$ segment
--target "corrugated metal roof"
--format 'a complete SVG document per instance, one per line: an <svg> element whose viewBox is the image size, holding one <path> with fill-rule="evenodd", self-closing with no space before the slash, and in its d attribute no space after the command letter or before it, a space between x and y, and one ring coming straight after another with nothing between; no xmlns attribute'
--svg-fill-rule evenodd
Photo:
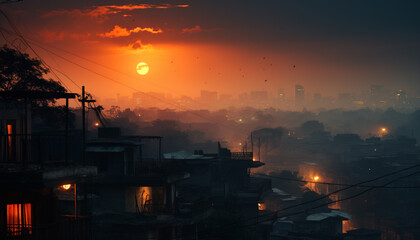
<svg viewBox="0 0 420 240"><path fill-rule="evenodd" d="M274 193L281 196L289 196L292 194L287 193L280 189L276 188L272 188L273 193Z"/></svg>
<svg viewBox="0 0 420 240"><path fill-rule="evenodd" d="M347 220L351 219L351 215L348 214L340 211L334 210L330 211L332 212L326 213L318 213L312 214L306 217L306 220L309 221L321 221L328 218L333 217L338 217Z"/></svg>

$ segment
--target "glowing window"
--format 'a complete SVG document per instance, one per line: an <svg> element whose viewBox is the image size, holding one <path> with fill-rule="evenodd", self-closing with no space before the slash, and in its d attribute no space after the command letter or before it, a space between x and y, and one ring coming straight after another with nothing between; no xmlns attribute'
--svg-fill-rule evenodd
<svg viewBox="0 0 420 240"><path fill-rule="evenodd" d="M26 203L22 204L7 204L7 234L10 236L16 236L27 235L32 234L32 219L31 204L29 203Z"/></svg>
<svg viewBox="0 0 420 240"><path fill-rule="evenodd" d="M258 210L266 210L266 204L264 203L258 203Z"/></svg>
<svg viewBox="0 0 420 240"><path fill-rule="evenodd" d="M12 124L8 124L7 127L7 134L10 135L14 134L14 126Z"/></svg>
<svg viewBox="0 0 420 240"><path fill-rule="evenodd" d="M7 137L8 157L9 161L11 161L14 159L15 153L15 143L14 145L15 139L15 135L14 137L15 131L15 126L12 124L7 124L7 131L8 139Z"/></svg>

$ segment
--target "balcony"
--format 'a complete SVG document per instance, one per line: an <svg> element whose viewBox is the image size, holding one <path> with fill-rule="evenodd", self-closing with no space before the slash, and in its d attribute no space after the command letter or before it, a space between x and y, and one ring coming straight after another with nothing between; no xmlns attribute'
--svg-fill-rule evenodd
<svg viewBox="0 0 420 240"><path fill-rule="evenodd" d="M231 152L231 160L245 160L252 161L253 159L253 152Z"/></svg>
<svg viewBox="0 0 420 240"><path fill-rule="evenodd" d="M45 135L47 134L14 134L12 135L0 135L0 164L7 165L20 165L24 166L31 165L36 165L53 164L73 162L81 158L82 151L81 150L81 143L77 136L69 136L56 134ZM69 144L71 139L71 144Z"/></svg>
<svg viewBox="0 0 420 240"><path fill-rule="evenodd" d="M59 239L63 240L84 239L88 240L92 238L91 219L87 217L80 217L75 218L74 216L59 216L54 222L46 224L38 225L31 225L24 227L14 226L15 229L19 229L19 231L9 232L2 232L0 229L0 239L9 240L15 240L19 239L26 240L48 240Z"/></svg>

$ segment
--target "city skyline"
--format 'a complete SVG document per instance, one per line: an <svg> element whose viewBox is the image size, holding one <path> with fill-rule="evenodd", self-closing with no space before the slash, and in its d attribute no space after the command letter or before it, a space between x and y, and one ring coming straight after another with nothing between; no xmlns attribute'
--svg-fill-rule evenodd
<svg viewBox="0 0 420 240"><path fill-rule="evenodd" d="M93 240L194 240L222 239L237 240L411 240L420 239L420 191L419 148L420 134L420 4L416 1L372 0L368 1L304 0L283 1L275 0L194 0L90 0L56 1L0 0L0 188L0 240L32 239Z"/></svg>
<svg viewBox="0 0 420 240"><path fill-rule="evenodd" d="M121 108L151 108L172 109L182 111L206 109L213 111L215 110L226 109L233 107L240 108L250 107L258 109L263 109L272 108L285 111L300 111L304 109L312 111L316 111L328 109L349 109L353 110L365 108L369 108L373 109L378 108L385 109L390 108L414 111L420 106L420 94L409 94L403 89L391 89L381 85L371 85L368 89L364 89L359 92L347 92L339 93L334 96L313 92L302 85L296 84L294 93L286 93L283 88L277 89L277 95L271 91L257 91L243 92L237 95L221 93L214 91L201 90L199 97L177 96L170 93L156 92L135 92L131 96L116 94L116 99L109 96L106 98L97 98L107 109L115 105Z"/></svg>
<svg viewBox="0 0 420 240"><path fill-rule="evenodd" d="M284 87L286 94L297 84L301 84L314 93L337 95L343 92L357 92L374 84L417 91L419 55L418 4L412 1L397 3L390 1L379 1L344 3L329 1L314 4L309 1L292 2L266 1L256 4L251 1L195 2L181 1L170 3L159 1L154 3L125 1L118 4L76 1L51 4L47 1L30 2L24 1L3 5L3 9L14 25L69 88L71 92L78 92L78 86L85 85L90 92L102 99L111 94L130 95L134 92L170 92L175 95L197 97L201 89L234 95L251 91L267 91ZM1 28L3 34L2 43L12 44L35 57L33 52L22 44L8 21L2 21ZM139 62L147 62L150 71L145 75L138 75L135 68ZM50 78L56 79L53 73Z"/></svg>

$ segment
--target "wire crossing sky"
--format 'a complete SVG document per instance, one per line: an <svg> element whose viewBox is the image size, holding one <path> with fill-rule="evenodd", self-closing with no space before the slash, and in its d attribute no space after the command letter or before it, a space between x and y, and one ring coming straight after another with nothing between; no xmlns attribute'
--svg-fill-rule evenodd
<svg viewBox="0 0 420 240"><path fill-rule="evenodd" d="M311 1L307 0L293 1L236 1L152 1L75 1L53 2L43 0L9 3L1 6L26 38L60 48L118 71L107 70L91 62L83 62L84 66L142 91L166 92L178 95L197 96L202 89L232 94L254 90L274 91L283 87L287 93L291 93L295 84L303 84L307 92L317 92L327 95L335 95L341 92L359 92L373 84L385 85L391 88L405 89L411 94L417 94L420 87L416 84L420 74L419 63L420 18L418 14L420 7L416 1ZM86 85L87 89L95 89L94 94L100 97L113 97L117 93L130 96L134 91L115 83L105 81L91 72L82 71L62 59L58 59L43 51L39 51L52 68L59 69L80 85ZM136 74L136 67L139 62L146 62L150 71L145 76ZM26 50L23 44L13 35L5 33L1 40L6 43L5 38ZM1 21L0 27L12 30L6 21ZM67 55L71 60L81 62L76 56ZM121 72L131 77L122 76Z"/></svg>

